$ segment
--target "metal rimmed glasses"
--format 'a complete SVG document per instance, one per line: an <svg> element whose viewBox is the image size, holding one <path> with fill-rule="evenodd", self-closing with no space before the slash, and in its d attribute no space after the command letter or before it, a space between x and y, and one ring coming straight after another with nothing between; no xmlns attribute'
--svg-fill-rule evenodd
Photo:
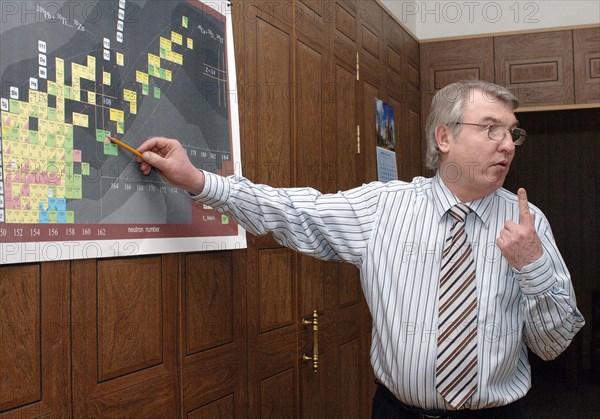
<svg viewBox="0 0 600 419"><path fill-rule="evenodd" d="M487 131L488 137L492 140L496 141L500 141L504 139L507 132L511 134L511 137L515 145L521 145L525 140L527 135L525 130L521 128L507 128L500 124L495 123L485 124L470 123L460 122L455 122L456 125L466 125L477 126L483 128Z"/></svg>

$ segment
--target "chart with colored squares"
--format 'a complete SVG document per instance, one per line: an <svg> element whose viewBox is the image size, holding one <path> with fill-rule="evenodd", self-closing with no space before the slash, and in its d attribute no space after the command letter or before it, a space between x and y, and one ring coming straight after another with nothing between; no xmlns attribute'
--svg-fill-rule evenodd
<svg viewBox="0 0 600 419"><path fill-rule="evenodd" d="M201 169L225 175L240 174L238 113L229 2L219 1L206 4L196 0L145 1L139 0L84 1L78 2L49 1L29 2L2 2L2 25L0 29L0 118L2 126L0 137L0 264L237 248L246 247L245 232L228 217L192 200L188 194L165 181L156 169L147 177L141 173L135 156L127 146L134 149L149 137L162 136L179 139L194 165Z"/></svg>

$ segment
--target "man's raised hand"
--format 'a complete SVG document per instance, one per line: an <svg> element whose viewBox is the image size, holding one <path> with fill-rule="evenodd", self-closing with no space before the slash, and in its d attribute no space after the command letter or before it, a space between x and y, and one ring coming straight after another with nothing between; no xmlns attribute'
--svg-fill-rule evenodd
<svg viewBox="0 0 600 419"><path fill-rule="evenodd" d="M520 270L525 266L538 260L543 254L543 250L541 241L535 229L535 217L529 210L529 204L526 191L523 187L518 190L519 220L518 224L511 220L507 221L502 229L496 242L504 257L515 269Z"/></svg>

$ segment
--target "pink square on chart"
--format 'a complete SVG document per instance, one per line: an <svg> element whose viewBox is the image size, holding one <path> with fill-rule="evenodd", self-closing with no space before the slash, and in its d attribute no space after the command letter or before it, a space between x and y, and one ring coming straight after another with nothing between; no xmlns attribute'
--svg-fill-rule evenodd
<svg viewBox="0 0 600 419"><path fill-rule="evenodd" d="M12 200L10 207L12 209L21 209L20 204L20 198L14 198L15 197L11 198L11 202Z"/></svg>
<svg viewBox="0 0 600 419"><path fill-rule="evenodd" d="M78 150L74 149L73 152L73 162L81 162L81 150Z"/></svg>

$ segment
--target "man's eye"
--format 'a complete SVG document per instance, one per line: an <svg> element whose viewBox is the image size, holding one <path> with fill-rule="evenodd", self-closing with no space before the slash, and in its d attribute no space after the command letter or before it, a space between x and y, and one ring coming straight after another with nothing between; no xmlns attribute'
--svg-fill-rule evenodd
<svg viewBox="0 0 600 419"><path fill-rule="evenodd" d="M500 134L503 128L501 125L495 124L491 124L489 127L489 133L493 135Z"/></svg>

